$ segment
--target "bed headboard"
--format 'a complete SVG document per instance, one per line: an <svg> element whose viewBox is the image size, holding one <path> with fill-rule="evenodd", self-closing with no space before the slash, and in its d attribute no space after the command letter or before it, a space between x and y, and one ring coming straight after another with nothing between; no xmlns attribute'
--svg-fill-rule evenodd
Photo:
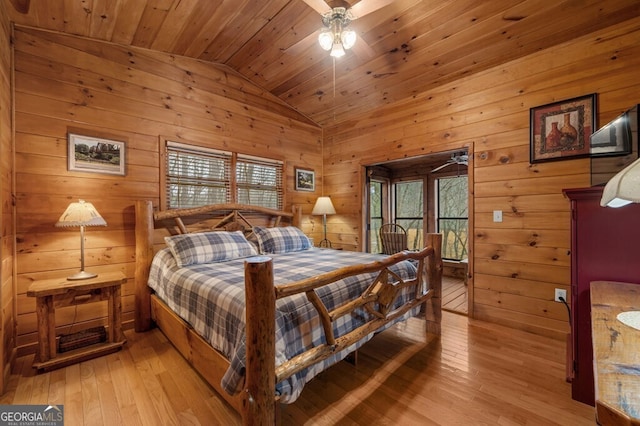
<svg viewBox="0 0 640 426"><path fill-rule="evenodd" d="M147 200L139 200L135 205L136 262L135 279L135 331L144 331L150 328L150 290L146 284L149 277L149 271L154 254L165 246L164 237L173 235L216 230L227 231L243 231L247 237L251 236L254 226L267 226L272 227L290 225L300 227L302 220L301 208L293 205L292 212L288 212L255 206L235 203L215 204L192 208L174 209L163 211L154 211L152 202Z"/></svg>

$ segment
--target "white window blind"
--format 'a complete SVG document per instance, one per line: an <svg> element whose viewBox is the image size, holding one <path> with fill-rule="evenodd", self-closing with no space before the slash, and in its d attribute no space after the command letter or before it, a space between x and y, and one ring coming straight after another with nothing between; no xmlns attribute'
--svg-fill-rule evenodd
<svg viewBox="0 0 640 426"><path fill-rule="evenodd" d="M282 162L248 156L238 155L236 166L237 199L239 203L255 205L281 210L283 203L283 166Z"/></svg>
<svg viewBox="0 0 640 426"><path fill-rule="evenodd" d="M230 202L230 179L231 153L220 151L200 149L186 145L168 142L167 147L167 161L166 174L167 208L174 208L193 207L210 204Z"/></svg>
<svg viewBox="0 0 640 426"><path fill-rule="evenodd" d="M283 206L284 191L283 186L283 162L275 160L208 149L190 145L167 141L166 182L166 192L167 208L194 207L209 204L232 202L266 207L281 210ZM231 169L235 163L234 173ZM234 187L236 192L232 193Z"/></svg>

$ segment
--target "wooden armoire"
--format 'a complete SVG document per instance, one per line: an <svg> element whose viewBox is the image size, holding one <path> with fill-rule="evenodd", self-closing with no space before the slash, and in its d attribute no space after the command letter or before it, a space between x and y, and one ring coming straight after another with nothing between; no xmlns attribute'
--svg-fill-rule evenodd
<svg viewBox="0 0 640 426"><path fill-rule="evenodd" d="M587 404L594 405L593 353L591 335L590 292L590 282L599 280L640 283L640 204L632 204L619 208L600 207L603 186L588 187L590 188L563 190L571 203L572 218L571 235L571 270L572 274L571 291L571 345L569 349L572 362L572 398Z"/></svg>

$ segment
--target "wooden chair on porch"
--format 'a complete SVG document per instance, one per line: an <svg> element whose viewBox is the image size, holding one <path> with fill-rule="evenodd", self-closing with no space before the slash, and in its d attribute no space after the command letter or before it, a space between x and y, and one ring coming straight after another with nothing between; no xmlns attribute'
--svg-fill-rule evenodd
<svg viewBox="0 0 640 426"><path fill-rule="evenodd" d="M382 252L385 254L393 254L408 249L407 236L406 230L400 225L391 223L381 225L379 232L380 238L382 245Z"/></svg>

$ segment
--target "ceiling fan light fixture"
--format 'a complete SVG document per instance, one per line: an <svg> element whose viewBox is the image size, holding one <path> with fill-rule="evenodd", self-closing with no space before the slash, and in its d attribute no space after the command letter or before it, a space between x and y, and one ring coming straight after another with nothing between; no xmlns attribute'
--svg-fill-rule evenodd
<svg viewBox="0 0 640 426"><path fill-rule="evenodd" d="M318 37L319 43L324 50L330 51L330 55L335 58L342 57L345 53L345 49L350 49L355 43L357 37L355 31L344 29L351 22L351 18L348 11L342 7L337 7L323 15L322 20L324 27Z"/></svg>
<svg viewBox="0 0 640 426"><path fill-rule="evenodd" d="M330 54L331 57L337 58L341 57L345 55L345 50L342 44L339 40L335 40L337 41L333 44Z"/></svg>
<svg viewBox="0 0 640 426"><path fill-rule="evenodd" d="M341 39L344 49L351 49L354 45L356 41L357 37L355 31L351 30L344 30L341 35Z"/></svg>
<svg viewBox="0 0 640 426"><path fill-rule="evenodd" d="M320 45L324 50L329 51L332 49L334 43L334 38L332 32L328 29L324 29L326 30L321 31L318 37L318 40Z"/></svg>

